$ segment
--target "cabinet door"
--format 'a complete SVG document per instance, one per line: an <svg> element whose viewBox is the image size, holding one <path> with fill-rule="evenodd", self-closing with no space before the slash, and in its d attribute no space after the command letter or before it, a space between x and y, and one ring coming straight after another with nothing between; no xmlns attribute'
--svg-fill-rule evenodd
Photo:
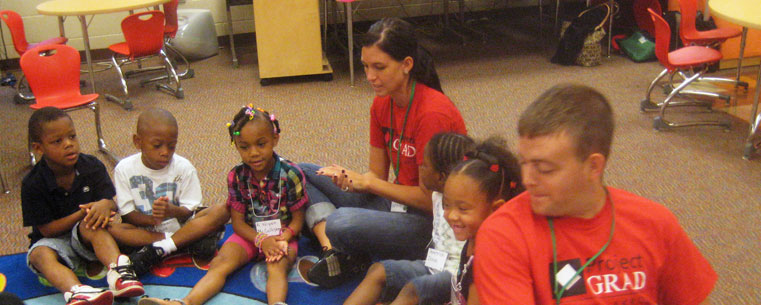
<svg viewBox="0 0 761 305"><path fill-rule="evenodd" d="M254 0L254 17L260 78L267 78L315 74L322 73L322 55L319 16L319 0Z"/></svg>

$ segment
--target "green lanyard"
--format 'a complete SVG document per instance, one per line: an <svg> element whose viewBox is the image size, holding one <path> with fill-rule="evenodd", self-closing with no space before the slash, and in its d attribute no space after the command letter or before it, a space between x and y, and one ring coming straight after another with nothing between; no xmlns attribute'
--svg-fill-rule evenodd
<svg viewBox="0 0 761 305"><path fill-rule="evenodd" d="M408 106L405 115L399 141L400 143L399 147L397 150L396 166L394 167L395 183L398 181L398 176L400 168L400 153L402 149L402 143L409 113L412 106L413 100L415 93L416 81L413 80L412 85ZM392 150L394 133L393 130L394 123L393 114L394 105L392 99L390 110L390 127L389 125L390 133L389 141L388 146L389 152L390 154Z"/></svg>
<svg viewBox="0 0 761 305"><path fill-rule="evenodd" d="M612 216L610 234L607 241L598 252L583 265L570 279L566 284L561 287L558 282L557 278L557 255L556 240L554 230L554 226L552 218L548 217L547 218L551 236L553 253L553 271L555 276L554 287L554 293L556 300L556 304L560 304L562 296L572 281L571 280L579 276L586 267L603 253L611 243L614 234L615 222L615 212L613 202L609 197L606 189L607 200L610 200L611 204L611 214Z"/></svg>

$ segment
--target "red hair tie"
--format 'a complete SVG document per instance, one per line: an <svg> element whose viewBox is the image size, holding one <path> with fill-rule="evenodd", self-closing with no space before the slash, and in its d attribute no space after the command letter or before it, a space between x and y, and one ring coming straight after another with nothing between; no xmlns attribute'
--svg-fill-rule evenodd
<svg viewBox="0 0 761 305"><path fill-rule="evenodd" d="M468 156L463 156L463 161L465 161L469 160Z"/></svg>
<svg viewBox="0 0 761 305"><path fill-rule="evenodd" d="M497 164L492 164L489 169L493 172L497 173L499 169L499 165Z"/></svg>

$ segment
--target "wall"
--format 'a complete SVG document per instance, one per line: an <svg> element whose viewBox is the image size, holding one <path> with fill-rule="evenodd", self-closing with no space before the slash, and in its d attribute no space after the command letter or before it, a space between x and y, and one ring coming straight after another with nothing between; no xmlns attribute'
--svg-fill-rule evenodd
<svg viewBox="0 0 761 305"><path fill-rule="evenodd" d="M441 13L442 0L362 0L355 2L354 7L359 7L354 16L354 21L376 20L386 16L416 16L437 14ZM23 18L26 30L27 40L31 42L38 42L59 35L56 17L39 15L36 10L37 5L48 0L0 0L0 10L12 10L18 12ZM90 44L93 49L100 49L107 48L110 44L117 43L124 40L120 28L120 21L127 16L128 12L98 15L88 17L89 26ZM192 8L207 9L211 11L216 24L216 31L219 36L227 35L225 0L185 0L178 8ZM252 6L234 6L231 11L234 34L254 32L253 10ZM480 10L505 7L526 6L536 2L536 0L520 0L516 1L498 0L465 0L466 6L469 10ZM65 22L65 28L66 36L70 39L68 44L83 51L83 44L80 23L77 18L68 17ZM7 27L3 23L3 31L9 58L17 58ZM450 11L457 10L457 1L451 0ZM344 15L340 5L338 14L342 19ZM332 13L328 13L329 23L333 23ZM404 4L404 10L399 4Z"/></svg>

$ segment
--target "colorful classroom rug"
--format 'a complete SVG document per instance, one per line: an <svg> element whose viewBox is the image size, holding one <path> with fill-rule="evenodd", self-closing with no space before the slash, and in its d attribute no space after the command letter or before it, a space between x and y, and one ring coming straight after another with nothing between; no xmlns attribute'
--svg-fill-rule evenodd
<svg viewBox="0 0 761 305"><path fill-rule="evenodd" d="M28 305L49 305L64 304L64 298L55 288L44 286L34 274L26 266L26 253L0 256L0 291L7 291L17 295ZM186 256L179 256L174 259L165 261L163 268L154 269L151 273L140 278L145 287L146 295L163 298L180 298L186 295L197 281L207 272L199 268ZM208 305L236 304L266 304L266 295L264 291L266 284L266 268L263 262L251 262L230 276L227 280L222 292L207 302ZM287 300L289 304L307 305L312 304L341 304L358 284L359 278L337 288L328 290L312 286L303 281L293 267L289 277L289 288ZM313 242L303 237L299 241L299 258L314 260L319 253ZM83 283L96 287L108 287L105 278L93 280L83 276L79 278ZM137 304L139 297L128 299L118 299L113 303L118 305ZM229 224L226 231L225 239L233 232Z"/></svg>

